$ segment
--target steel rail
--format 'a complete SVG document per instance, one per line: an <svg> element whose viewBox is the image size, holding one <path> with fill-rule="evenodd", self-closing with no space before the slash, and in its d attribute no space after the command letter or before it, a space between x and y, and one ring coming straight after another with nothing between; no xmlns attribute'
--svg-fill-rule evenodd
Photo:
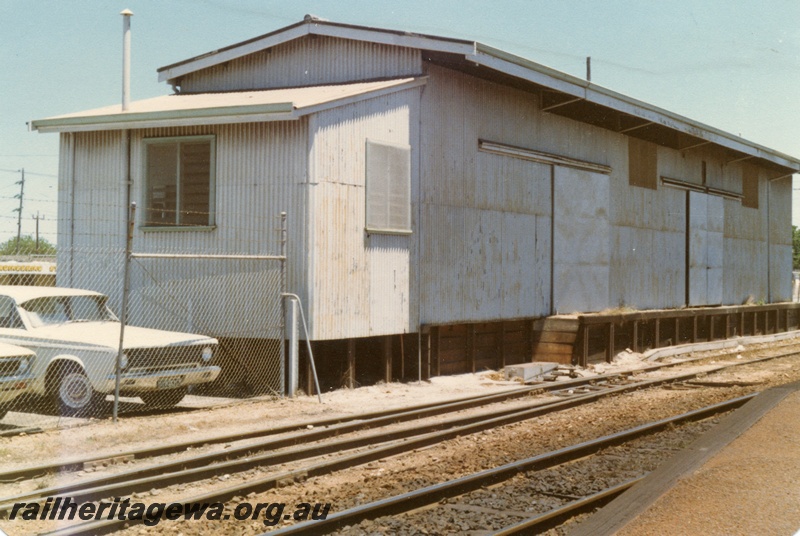
<svg viewBox="0 0 800 536"><path fill-rule="evenodd" d="M15 482L25 478L32 478L51 473L59 473L84 469L85 465L121 458L132 460L139 460L181 452L201 446L227 443L300 431L310 428L318 428L350 422L361 421L402 414L412 411L436 410L441 408L443 413L463 409L468 409L510 399L523 397L542 388L524 387L501 392L454 399L424 404L317 420L310 420L283 426L262 428L245 432L204 437L192 440L151 447L106 453L99 455L71 459L54 463L31 466L0 472L0 483Z"/></svg>
<svg viewBox="0 0 800 536"><path fill-rule="evenodd" d="M262 492L275 487L281 482L328 474L335 471L405 452L440 441L443 434L450 437L463 436L465 430L449 431L442 433L427 434L416 439L395 441L381 447L320 462L310 466L258 479L251 479L244 483L203 494L180 501L188 503L223 502L237 496L244 496L254 492ZM740 405L756 395L752 394L673 417L639 426L629 430L541 455L477 474L482 475L492 472L499 472L511 476L526 466L542 465L543 468L559 463L584 456L606 446L665 427L669 424L720 412ZM47 534L57 535L66 534L104 534L118 529L122 525L131 521L113 519L89 522L64 528ZM98 497L114 496L114 489L95 490ZM490 428L505 423L492 422L503 419L492 419L483 423L482 429ZM84 499L80 494L69 494L72 501L80 501ZM478 477L476 487L488 484ZM304 533L314 533L320 527L316 526ZM594 398L597 394L589 394L578 398ZM466 479L477 477L473 475L458 480L459 484ZM327 519L339 519L336 514ZM438 489L442 484L431 487ZM573 403L572 399L563 403ZM301 524L291 528L305 526ZM392 500L388 499L378 503Z"/></svg>
<svg viewBox="0 0 800 536"><path fill-rule="evenodd" d="M39 477L49 473L59 473L81 470L88 464L95 464L118 459L139 460L181 452L201 446L232 442L271 436L303 430L309 427L317 428L361 420L365 420L418 410L441 408L446 412L472 408L504 400L522 397L538 391L556 391L578 387L604 381L610 381L652 371L694 363L713 358L708 356L667 363L661 363L637 369L570 380L554 383L550 382L534 384L526 387L490 394L460 398L425 404L318 420L303 421L295 424L213 436L151 447L106 453L87 457L76 458L59 462L26 467L0 472L0 483L16 482L23 479ZM789 352L773 358L787 357L800 352ZM738 364L746 364L753 361L748 361Z"/></svg>
<svg viewBox="0 0 800 536"><path fill-rule="evenodd" d="M595 401L606 396L680 381L743 364L736 362L705 371L686 373L613 387L587 393L577 393L566 399L530 404L520 408L502 409L491 414L461 417L442 422L389 433L381 432L364 437L336 441L321 445L308 446L286 452L252 456L253 452L290 446L299 442L297 436L200 455L187 459L134 470L68 485L42 489L2 499L0 512L8 511L16 503L44 498L69 495L73 500L88 500L163 487L179 483L193 482L218 475L281 463L306 459L329 453L384 444L367 452L342 457L340 463L335 460L326 462L320 467L315 466L315 476L441 442L450 439L521 421ZM318 440L346 432L359 430L359 422L312 431L300 437L301 441ZM277 486L279 482L292 478L310 476L308 471L298 470L288 475L280 475L264 480L265 490ZM746 362L750 363L776 358L773 356ZM247 456L243 459L228 460L235 455Z"/></svg>
<svg viewBox="0 0 800 536"><path fill-rule="evenodd" d="M261 450L277 449L324 439L363 429L358 423L342 425L308 432L301 436L297 436L200 455L185 459L132 470L72 484L42 489L1 499L0 512L7 512L15 503L68 494L74 499L89 500L121 493L128 493L208 478L222 474L312 458L331 453L373 446L414 437L425 446L463 435L557 411L567 409L587 403L609 394L641 388L641 384L630 384L605 391L574 395L573 397L529 404L520 408L505 408L486 414L458 417L445 421L392 432L381 431L362 437L337 440L322 444L306 445L290 451L257 455L251 455ZM400 443L408 448L408 440ZM236 456L245 456L230 460Z"/></svg>
<svg viewBox="0 0 800 536"><path fill-rule="evenodd" d="M644 479L646 474L636 478L566 504L534 517L492 533L491 536L510 536L520 534L531 534L535 528L535 533L559 525L577 513L602 505Z"/></svg>
<svg viewBox="0 0 800 536"><path fill-rule="evenodd" d="M400 513L426 506L439 501L461 495L482 487L490 486L509 479L521 472L530 472L544 470L594 453L607 447L617 445L646 434L656 432L672 424L690 420L697 420L736 408L753 398L757 394L750 394L727 401L642 425L620 432L514 462L495 468L489 469L392 497L386 498L330 515L324 520L307 521L269 533L271 535L291 535L322 534L347 526L351 526L362 521Z"/></svg>

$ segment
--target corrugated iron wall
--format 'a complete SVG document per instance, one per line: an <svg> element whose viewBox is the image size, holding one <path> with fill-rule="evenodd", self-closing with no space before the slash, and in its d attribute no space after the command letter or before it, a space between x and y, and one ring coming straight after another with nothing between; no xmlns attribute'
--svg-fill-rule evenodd
<svg viewBox="0 0 800 536"><path fill-rule="evenodd" d="M365 152L367 139L391 143L412 145L412 199L416 199L417 185L415 166L416 143L412 143L412 124L418 121L419 89L413 89L341 107L315 115L310 122L311 142L310 163L312 236L310 240L310 318L312 338L319 340L405 333L416 329L416 302L412 301L415 233L407 237L365 233ZM415 229L416 210L412 200L412 225Z"/></svg>
<svg viewBox="0 0 800 536"><path fill-rule="evenodd" d="M142 140L150 137L201 135L213 134L216 138L216 224L214 228L197 230L175 229L144 230L137 225L134 231L133 248L139 253L231 254L242 255L276 255L280 253L280 212L287 212L289 253L288 290L299 294L306 304L304 279L307 267L307 122L302 121L165 129L139 130L131 132L131 200L138 202L140 222L145 195ZM118 310L122 276L122 256L125 246L126 188L124 182L126 165L125 132L63 134L59 200L59 285L88 287L112 296L112 306ZM191 272L196 281L199 264L203 264L209 292L222 292L229 283L219 278L234 270L239 278L256 270L250 261L239 261L235 266L217 261L192 261L191 270L181 262L154 264L147 275L154 280ZM210 322L216 336L235 330L234 316L254 313L234 310L221 299L217 320Z"/></svg>
<svg viewBox="0 0 800 536"><path fill-rule="evenodd" d="M422 324L435 324L537 317L550 314L552 307L550 299L552 228L552 166L508 157L483 153L478 150L478 139L563 155L596 163L609 164L609 135L602 130L540 112L535 95L476 79L435 66L429 66L430 80L424 91L422 114L425 119L421 130L422 178Z"/></svg>
<svg viewBox="0 0 800 536"><path fill-rule="evenodd" d="M770 294L769 298L770 302L791 301L792 279L792 244L791 219L792 177L786 177L769 183L770 214L769 219L770 247Z"/></svg>
<svg viewBox="0 0 800 536"><path fill-rule="evenodd" d="M187 75L181 79L181 90L187 92L226 91L304 86L350 82L354 81L417 75L423 70L419 50L320 36L307 36L218 66Z"/></svg>
<svg viewBox="0 0 800 536"><path fill-rule="evenodd" d="M568 306L570 310L592 311L623 306L642 309L682 307L687 303L687 246L692 304L740 304L748 298L766 299L771 286L773 300L783 299L789 293L790 239L788 230L790 199L783 181L774 182L767 193L766 171L762 171L758 210L716 195L691 193L693 204L689 203L689 192L660 185L655 190L629 185L627 136L540 112L537 95L504 87L431 65L422 103L421 159L422 324L446 324L550 315L550 276L551 166L480 153L476 144L481 139L610 166L607 200L596 209L607 212L610 229L607 241L608 268L602 274L604 244L590 246L599 253L587 262L585 245L564 239L576 265L596 266L585 273L564 276L583 279L591 273L607 280L607 292L593 293L597 285L589 278ZM742 192L742 165L725 152L706 147L679 151L658 147L658 175L732 192ZM555 182L554 188L564 187L563 197L595 203L600 199L593 190ZM565 230L571 216L569 207L563 206ZM771 250L768 256L767 235L769 226ZM524 189L513 190L517 178ZM505 256L502 251L515 251L515 257ZM518 301L518 288L526 293Z"/></svg>

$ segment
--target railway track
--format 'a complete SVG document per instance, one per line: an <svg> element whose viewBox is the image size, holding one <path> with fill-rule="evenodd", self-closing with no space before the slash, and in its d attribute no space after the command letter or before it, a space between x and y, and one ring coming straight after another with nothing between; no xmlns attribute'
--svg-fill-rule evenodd
<svg viewBox="0 0 800 536"><path fill-rule="evenodd" d="M14 503L67 495L76 500L87 501L200 480L255 468L313 459L323 455L353 451L353 455L338 463L330 460L311 471L302 469L293 474L280 474L264 482L265 490L288 480L339 469L393 455L408 449L428 446L449 439L528 419L595 401L602 397L661 385L689 381L697 376L743 364L737 362L700 373L694 372L650 380L635 381L620 375L561 383L549 388L558 398L548 401L535 401L518 407L497 409L485 414L453 417L440 421L391 432L381 429L377 432L352 438L336 439L341 435L424 418L523 396L538 389L534 387L442 404L419 407L406 411L382 412L357 419L316 421L311 430L296 426L244 434L238 437L269 437L258 442L127 471L66 485L44 488L0 500L0 513L8 511ZM19 478L20 474L42 473L43 468L30 468L1 476ZM286 430L302 432L285 437L270 438L273 434ZM157 448L160 452L173 451L177 446ZM77 467L77 462L62 463L59 467ZM748 361L752 363L775 358L771 357ZM122 454L123 459L133 455Z"/></svg>
<svg viewBox="0 0 800 536"><path fill-rule="evenodd" d="M33 492L3 499L2 509L16 502L42 500L46 497L70 496L73 500L84 502L115 496L128 496L138 490L148 490L178 483L195 482L222 474L228 474L290 462L298 464L293 468L258 478L247 478L246 482L180 500L184 502L223 502L233 497L262 492L285 483L325 474L439 443L443 441L588 403L605 396L662 385L689 381L700 374L707 375L733 367L795 355L796 351L747 361L740 360L701 371L635 382L627 374L557 383L546 387L562 396L555 400L526 403L514 408L502 408L479 415L456 416L437 422L389 432L379 429L377 433L348 438L337 438L340 434L377 427L383 425L421 418L414 411L430 416L453 412L457 406L474 407L510 398L518 398L542 389L541 384L500 394L417 408L413 411L397 412L383 412L373 415L374 422L362 415L345 422L339 420L315 421L326 428L263 441L258 444L241 447L238 452L209 453L175 462L170 466L163 463L150 467ZM124 525L115 519L67 527L52 534L95 534L113 532ZM662 369L664 365L648 367L647 372ZM74 460L63 467L76 467L78 460ZM317 443L306 445L312 437L317 437ZM165 448L174 451L178 448L177 444ZM284 448L302 443L300 448Z"/></svg>
<svg viewBox="0 0 800 536"><path fill-rule="evenodd" d="M326 429L332 437L348 431L392 424L450 413L526 397L539 392L549 392L562 397L602 390L605 384L619 384L629 381L631 377L673 367L683 366L710 359L707 356L668 363L656 364L634 370L557 382L546 382L492 394L468 397L441 402L331 418L304 421L285 426L269 427L240 433L210 436L192 440L151 447L83 456L51 463L34 465L0 472L0 483L16 482L49 474L79 471L88 467L137 461L191 451L203 447L278 436L285 434L297 433L295 443L304 442L311 438L324 438ZM268 449L291 445L292 439L279 444L267 443ZM766 359L774 359L794 355L799 352L787 352ZM318 430L315 434L302 433L309 429ZM748 364L749 360L738 365Z"/></svg>
<svg viewBox="0 0 800 536"><path fill-rule="evenodd" d="M498 534L520 534L551 527L588 508L594 508L611 499L643 478L643 473L576 498L574 488L584 485L591 489L599 477L581 469L572 473L582 475L587 482L570 482L570 490L560 493L536 488L530 481L545 471L563 467L571 462L598 466L598 461L587 457L600 456L616 460L611 472L625 476L624 466L629 457L618 452L621 448L639 442L631 448L650 451L653 466L675 451L671 448L664 448L665 438L660 438L654 443L651 438L641 439L655 434L680 435L680 441L686 440L685 430L667 428L689 422L701 421L738 408L757 395L751 394L717 404L539 455L339 512L320 520L305 522L267 533L271 535L308 535L327 534L348 526L348 532L370 534L386 532L397 534L410 534L421 530L434 533L449 529L476 530L464 520L462 526L448 527L452 520L437 524L438 519L453 519L453 512L477 514L482 524L487 524L486 515L493 515L502 518L527 517L523 522L507 524ZM536 503L537 496L553 499L559 505L537 515L521 510L519 503ZM421 509L425 511L416 514L417 519L401 519L399 515ZM694 437L707 429L707 426L695 426ZM362 528L357 524L374 519L380 520ZM505 491L500 485L516 480ZM390 520L379 519L390 515ZM607 464L603 469L610 472ZM520 494L525 501L519 501Z"/></svg>

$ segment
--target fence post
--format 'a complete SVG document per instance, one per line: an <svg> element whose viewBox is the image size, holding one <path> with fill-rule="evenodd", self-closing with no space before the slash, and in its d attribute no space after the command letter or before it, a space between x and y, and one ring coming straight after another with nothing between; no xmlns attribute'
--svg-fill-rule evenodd
<svg viewBox="0 0 800 536"><path fill-rule="evenodd" d="M279 298L281 305L280 332L285 338L281 340L279 361L281 368L280 374L281 388L284 395L293 389L291 374L293 372L289 363L289 386L285 385L287 365L286 359L286 315L287 315L285 295L287 291L286 286L287 252L287 242L288 238L287 225L287 213L283 210L280 214L280 254L281 258L280 287L280 293ZM294 396L292 392L289 396Z"/></svg>
<svg viewBox="0 0 800 536"><path fill-rule="evenodd" d="M286 335L289 340L288 362L287 393L288 397L294 397L299 386L299 340L298 305L297 301L293 298L288 298L287 325Z"/></svg>
<svg viewBox="0 0 800 536"><path fill-rule="evenodd" d="M123 270L123 289L121 301L120 322L120 333L118 351L115 366L115 385L113 407L113 422L116 423L118 419L121 368L122 357L124 350L123 346L125 326L127 322L127 304L129 291L130 265L132 250L132 245L136 207L136 203L132 202L129 208L128 215L126 241Z"/></svg>

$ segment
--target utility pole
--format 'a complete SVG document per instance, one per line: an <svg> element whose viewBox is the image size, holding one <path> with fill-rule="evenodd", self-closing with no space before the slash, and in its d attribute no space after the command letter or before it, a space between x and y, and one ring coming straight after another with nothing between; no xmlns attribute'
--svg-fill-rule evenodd
<svg viewBox="0 0 800 536"><path fill-rule="evenodd" d="M23 205L25 177L24 168L20 170L21 174L21 180L15 184L20 184L20 192L16 197L20 199L19 208L13 210L18 212L18 228L15 254L19 254L21 235L21 222Z"/></svg>
<svg viewBox="0 0 800 536"><path fill-rule="evenodd" d="M39 246L39 223L40 219L45 219L45 216L40 216L39 212L38 210L36 215L31 217L36 220L35 231L35 254L38 254Z"/></svg>

